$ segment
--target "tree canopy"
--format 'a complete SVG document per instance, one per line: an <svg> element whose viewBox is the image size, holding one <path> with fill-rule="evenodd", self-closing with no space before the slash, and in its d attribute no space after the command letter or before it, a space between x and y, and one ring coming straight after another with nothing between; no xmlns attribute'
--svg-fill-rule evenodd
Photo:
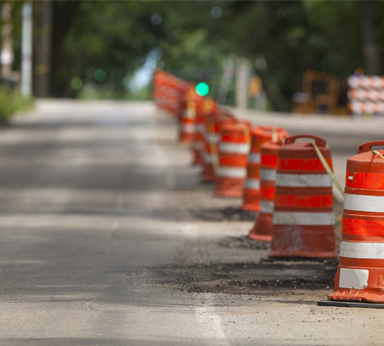
<svg viewBox="0 0 384 346"><path fill-rule="evenodd" d="M383 67L374 61L380 61L384 53L384 23L380 20L384 9L384 2L358 1L232 1L66 1L53 1L52 30L52 46L50 78L51 84L50 95L60 97L73 97L78 91L71 86L72 78L77 77L85 84L94 84L110 96L119 98L127 95L127 82L149 57L153 58L158 66L182 78L194 81L207 80L212 87L212 96L215 96L225 63L229 57L237 56L248 58L254 71L260 76L275 109L288 111L293 93L300 90L302 75L308 69L326 72L345 79L360 67L371 73L383 74ZM20 22L20 5L16 2L14 12L15 20L14 33L16 54L20 47L20 30L16 28ZM105 79L97 80L94 73L99 70L105 71Z"/></svg>

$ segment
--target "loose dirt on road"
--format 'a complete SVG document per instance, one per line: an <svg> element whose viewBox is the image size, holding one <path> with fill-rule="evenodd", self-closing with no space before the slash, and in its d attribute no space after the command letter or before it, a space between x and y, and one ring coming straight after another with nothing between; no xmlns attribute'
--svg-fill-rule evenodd
<svg viewBox="0 0 384 346"><path fill-rule="evenodd" d="M280 293L284 290L321 290L325 289L330 290L333 286L337 265L337 261L328 260L320 261L313 261L300 259L292 260L275 260L263 259L258 263L223 263L201 264L192 264L184 266L174 266L152 269L151 271L157 275L160 283L170 288L177 290L186 291L192 293L222 293L240 295L267 295Z"/></svg>
<svg viewBox="0 0 384 346"><path fill-rule="evenodd" d="M194 210L190 213L197 219L208 221L229 221L227 220L236 221L254 221L257 215L257 213L230 206L225 208L205 209L200 209Z"/></svg>

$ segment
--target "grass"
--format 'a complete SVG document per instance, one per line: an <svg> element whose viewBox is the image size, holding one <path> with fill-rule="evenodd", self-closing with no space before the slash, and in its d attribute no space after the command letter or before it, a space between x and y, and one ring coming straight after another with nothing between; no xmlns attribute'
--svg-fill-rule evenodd
<svg viewBox="0 0 384 346"><path fill-rule="evenodd" d="M34 106L34 102L33 98L29 97L24 97L17 91L12 90L9 86L0 86L0 124L4 126L9 124L10 120L15 113L20 112L25 112L31 110Z"/></svg>

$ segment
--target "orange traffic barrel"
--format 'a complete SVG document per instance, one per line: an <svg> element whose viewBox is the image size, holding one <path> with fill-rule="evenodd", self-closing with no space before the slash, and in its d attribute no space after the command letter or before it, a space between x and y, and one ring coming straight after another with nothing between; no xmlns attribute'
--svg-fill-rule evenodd
<svg viewBox="0 0 384 346"><path fill-rule="evenodd" d="M178 112L179 96L178 86L178 82L176 78L172 75L169 81L169 90L166 98L168 111L173 115L177 116Z"/></svg>
<svg viewBox="0 0 384 346"><path fill-rule="evenodd" d="M247 161L250 145L250 132L251 124L245 121L237 120L237 122L233 124L225 124L220 128L219 146L218 144L219 165L215 180L215 195L225 197L240 197L243 195L244 185L246 174Z"/></svg>
<svg viewBox="0 0 384 346"><path fill-rule="evenodd" d="M282 141L277 142L269 141L260 146L260 213L255 222L254 226L250 231L248 235L250 239L261 241L266 241L270 242L272 238L271 231L272 233L272 218L274 206L275 186L277 163L277 153L282 144Z"/></svg>
<svg viewBox="0 0 384 346"><path fill-rule="evenodd" d="M189 91L186 93L184 105L184 109L181 113L181 117L179 125L179 141L183 143L193 143L195 135L196 129L196 106L195 93L192 86Z"/></svg>
<svg viewBox="0 0 384 346"><path fill-rule="evenodd" d="M288 133L283 128L276 128L268 126L259 126L251 130L251 145L250 152L248 156L247 173L244 189L243 202L241 209L255 211L259 211L260 209L260 148L262 144L270 140L276 141L284 137L289 137Z"/></svg>
<svg viewBox="0 0 384 346"><path fill-rule="evenodd" d="M279 148L278 155L274 209L272 223L272 249L268 257L297 257L320 258L338 258L335 249L335 244L332 181L326 171L311 142L296 142L297 139L308 138L314 139L317 146L332 170L331 152L324 139L316 136L304 134L287 138L284 145Z"/></svg>
<svg viewBox="0 0 384 346"><path fill-rule="evenodd" d="M218 146L217 146L219 138L219 128L220 120L224 119L215 113L211 113L206 116L205 122L204 135L203 158L203 164L201 174L201 182L213 182L215 178L215 171L218 167Z"/></svg>
<svg viewBox="0 0 384 346"><path fill-rule="evenodd" d="M205 128L205 120L206 116L204 112L204 99L200 96L196 95L195 101L196 109L196 129L193 137L192 146L193 157L192 162L193 165L202 165L203 163L204 136Z"/></svg>
<svg viewBox="0 0 384 346"><path fill-rule="evenodd" d="M374 141L360 145L357 155L350 157L347 161L347 167L344 200L344 209L342 219L342 239L340 245L340 257L334 285L334 292L328 296L328 300L363 301L377 303L384 303L384 174L384 160L380 155L384 156L384 150L371 151L373 146L384 146L384 141Z"/></svg>
<svg viewBox="0 0 384 346"><path fill-rule="evenodd" d="M158 107L164 110L165 110L166 106L166 102L165 98L166 96L167 80L167 76L165 72L160 70L159 70L154 74L153 83L153 97L155 102Z"/></svg>
<svg viewBox="0 0 384 346"><path fill-rule="evenodd" d="M168 73L162 71L155 74L154 82L155 84L154 94L155 100L158 106L162 109L172 114L173 115L177 115L178 111L179 99L180 93L178 89L180 80Z"/></svg>
<svg viewBox="0 0 384 346"><path fill-rule="evenodd" d="M178 104L177 119L179 123L179 127L183 120L184 113L187 111L187 96L190 88L190 84L186 82L183 81L179 83L179 99Z"/></svg>
<svg viewBox="0 0 384 346"><path fill-rule="evenodd" d="M219 164L218 159L218 152L219 132L221 127L225 124L236 123L236 119L228 115L220 113L212 113L207 115L205 125L204 138L203 165L201 175L201 182L214 182L216 173Z"/></svg>

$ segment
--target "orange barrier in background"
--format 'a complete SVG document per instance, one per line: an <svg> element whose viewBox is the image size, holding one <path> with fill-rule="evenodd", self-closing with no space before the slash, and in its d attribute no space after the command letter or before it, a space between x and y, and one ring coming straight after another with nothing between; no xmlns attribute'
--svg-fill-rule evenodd
<svg viewBox="0 0 384 346"><path fill-rule="evenodd" d="M196 94L194 98L196 109L196 130L193 137L192 148L193 155L193 159L192 165L202 165L203 163L204 138L205 124L206 115L204 109L204 98Z"/></svg>
<svg viewBox="0 0 384 346"><path fill-rule="evenodd" d="M157 70L154 72L153 85L153 97L156 104L159 108L175 116L178 116L180 100L181 93L180 86L184 82L168 73L161 70Z"/></svg>
<svg viewBox="0 0 384 346"><path fill-rule="evenodd" d="M215 196L230 197L241 197L243 194L245 177L246 177L247 158L250 146L250 138L249 133L251 125L248 121L237 120L237 122L233 124L224 124L220 130L219 148L218 152L219 158L219 165L215 181Z"/></svg>
<svg viewBox="0 0 384 346"><path fill-rule="evenodd" d="M216 111L215 113L208 114L206 118L205 126L204 139L204 148L203 157L204 161L201 174L201 182L212 182L215 180L216 172L219 167L218 149L219 137L219 132L223 125L227 124L236 123L237 120L235 118L232 114L220 111Z"/></svg>
<svg viewBox="0 0 384 346"><path fill-rule="evenodd" d="M269 141L260 146L260 213L255 222L254 226L250 231L248 235L250 239L261 241L271 241L272 237L271 233L272 231L272 219L274 206L275 186L277 163L277 153L282 144L282 141L276 142Z"/></svg>
<svg viewBox="0 0 384 346"><path fill-rule="evenodd" d="M270 140L277 141L283 137L289 137L288 133L283 128L275 128L268 126L259 126L251 130L251 145L250 152L248 156L247 173L244 189L243 202L241 209L253 211L259 211L260 209L260 159L260 148L262 144Z"/></svg>
<svg viewBox="0 0 384 346"><path fill-rule="evenodd" d="M188 91L185 95L185 102L183 103L185 107L181 112L181 117L179 120L179 141L183 143L191 144L194 140L196 131L196 118L197 108L195 100L195 93L192 87Z"/></svg>

